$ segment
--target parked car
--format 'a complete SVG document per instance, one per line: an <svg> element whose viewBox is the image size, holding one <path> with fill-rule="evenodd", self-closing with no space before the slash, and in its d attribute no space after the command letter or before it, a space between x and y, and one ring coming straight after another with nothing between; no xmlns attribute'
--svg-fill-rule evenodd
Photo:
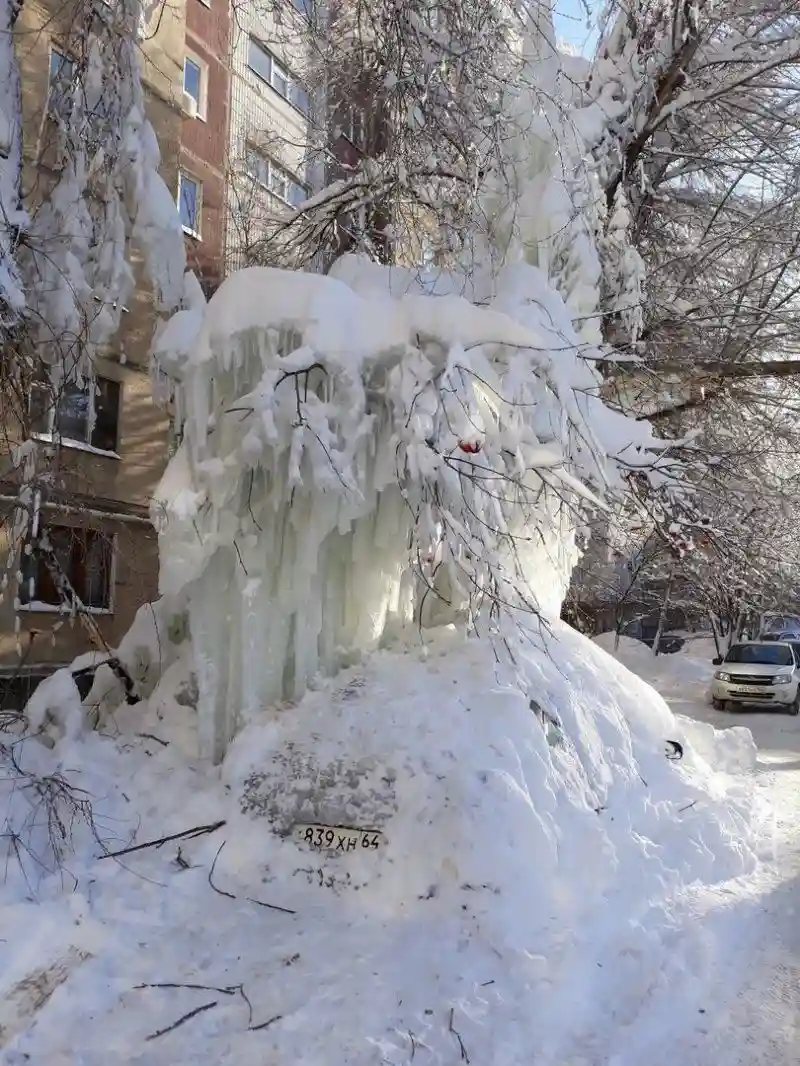
<svg viewBox="0 0 800 1066"><path fill-rule="evenodd" d="M685 639L683 636L670 633L663 633L659 642L659 654L673 654L679 652L684 647ZM638 638L652 649L655 643L655 635L645 636Z"/></svg>
<svg viewBox="0 0 800 1066"><path fill-rule="evenodd" d="M791 629L776 631L765 631L757 638L761 641L796 642L800 642L800 631Z"/></svg>
<svg viewBox="0 0 800 1066"><path fill-rule="evenodd" d="M721 710L729 706L778 707L793 715L800 713L800 656L791 643L761 640L733 645L724 658L718 657L712 661L716 668L711 689L712 703L715 708Z"/></svg>

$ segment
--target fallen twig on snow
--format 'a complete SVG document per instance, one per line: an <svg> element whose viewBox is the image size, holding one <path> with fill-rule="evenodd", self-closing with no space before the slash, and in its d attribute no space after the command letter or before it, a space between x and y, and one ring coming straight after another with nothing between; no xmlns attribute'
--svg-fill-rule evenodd
<svg viewBox="0 0 800 1066"><path fill-rule="evenodd" d="M454 1018L454 1008L451 1007L449 1017L449 1032L456 1036L460 1047L461 1059L469 1066L470 1060L461 1036L457 1030L455 1029L453 1024Z"/></svg>
<svg viewBox="0 0 800 1066"><path fill-rule="evenodd" d="M297 913L295 910L261 901L250 897L246 897L247 901L266 908L293 915Z"/></svg>
<svg viewBox="0 0 800 1066"><path fill-rule="evenodd" d="M199 1014L218 1006L218 1001L212 1001L196 1008L182 1016L170 1025L147 1036L145 1039L149 1041L164 1035L172 1031Z"/></svg>
<svg viewBox="0 0 800 1066"><path fill-rule="evenodd" d="M215 856L208 874L208 882L210 886L216 893L231 899L236 899L235 895L220 889L213 883L213 875L218 858L226 843L225 839L218 849Z"/></svg>
<svg viewBox="0 0 800 1066"><path fill-rule="evenodd" d="M219 888L213 881L213 874L220 854L227 841L223 841L218 850L215 856L208 874L208 881L210 886L216 893L234 900L240 898L235 895ZM291 915L296 915L296 911L292 909L258 900L251 897L244 897L247 901L262 907Z"/></svg>
<svg viewBox="0 0 800 1066"><path fill-rule="evenodd" d="M415 1056L417 1044L415 1038L414 1033L409 1030L408 1035L411 1045L411 1052L410 1061L413 1061Z"/></svg>
<svg viewBox="0 0 800 1066"><path fill-rule="evenodd" d="M176 864L182 869L188 869L192 868L192 864L187 861L183 856L182 850L179 846L178 848L175 860Z"/></svg>
<svg viewBox="0 0 800 1066"><path fill-rule="evenodd" d="M212 833L227 824L224 819L218 822L196 827L177 833L112 852L108 852L100 857L102 859L121 856L143 850L151 847L156 848L166 843L180 839L193 839L199 836Z"/></svg>
<svg viewBox="0 0 800 1066"><path fill-rule="evenodd" d="M145 739L150 739L156 742L165 747L169 745L169 741L165 741L154 734L144 732L146 733L136 733L137 737Z"/></svg>
<svg viewBox="0 0 800 1066"><path fill-rule="evenodd" d="M32 738L26 734L8 743L0 744L0 774L26 802L19 811L19 817L9 814L0 830L0 841L5 841L6 861L14 857L33 896L36 892L31 876L35 870L39 876L59 872L62 877L68 876L77 884L77 880L66 866L66 857L73 849L73 833L76 826L82 823L102 847L89 793L71 782L68 775L59 771L49 774L40 774L28 768L22 758L24 747Z"/></svg>
<svg viewBox="0 0 800 1066"><path fill-rule="evenodd" d="M283 1018L283 1015L279 1014L264 1022L254 1026L249 1026L249 1031L256 1031L265 1029Z"/></svg>
<svg viewBox="0 0 800 1066"><path fill-rule="evenodd" d="M144 983L134 986L134 990L151 989L177 989L181 988L193 990L200 990L213 991L227 995L232 995L239 991L241 986L228 986L224 987L208 986L200 984L188 983L166 982L157 982L153 983Z"/></svg>
<svg viewBox="0 0 800 1066"><path fill-rule="evenodd" d="M681 813L695 806L698 800L693 800L692 802L683 807L679 808L677 813Z"/></svg>
<svg viewBox="0 0 800 1066"><path fill-rule="evenodd" d="M238 985L235 990L239 992L247 1005L248 1009L248 1030L252 1027L253 1011L252 1003L245 992L243 984Z"/></svg>

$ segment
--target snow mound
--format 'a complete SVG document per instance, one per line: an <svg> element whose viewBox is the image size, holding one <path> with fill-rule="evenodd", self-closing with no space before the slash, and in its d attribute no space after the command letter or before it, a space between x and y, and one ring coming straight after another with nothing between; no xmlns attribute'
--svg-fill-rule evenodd
<svg viewBox="0 0 800 1066"><path fill-rule="evenodd" d="M670 699L677 696L682 704L693 700L697 706L710 701L709 687L713 669L711 661L716 652L712 639L703 638L687 642L678 653L656 657L648 646L638 640L621 636L616 650L614 633L605 633L594 638L593 643L612 655L621 668L637 679L655 686ZM677 727L675 739L687 746L687 763L696 758L717 773L733 775L752 772L757 764L757 748L750 729L738 726L720 730L693 717L676 715Z"/></svg>
<svg viewBox="0 0 800 1066"><path fill-rule="evenodd" d="M678 652L656 656L651 648L640 640L621 635L616 646L616 637L612 631L593 637L593 642L637 675L649 680L659 678L672 679L683 684L709 684L713 669L712 660L716 653L712 639L688 640Z"/></svg>
<svg viewBox="0 0 800 1066"><path fill-rule="evenodd" d="M729 727L723 730L717 730L712 725L689 718L676 716L681 731L692 747L709 765L719 772L733 774L752 772L756 768L758 752L751 730L741 726Z"/></svg>
<svg viewBox="0 0 800 1066"><path fill-rule="evenodd" d="M504 1064L573 1062L587 1048L649 1040L645 1006L673 982L700 982L716 943L701 933L676 954L672 901L688 884L711 885L754 867L748 795L696 758L672 763L664 750L679 728L662 698L595 645L560 623L514 647L519 674L514 684L500 672L485 640L467 639L452 627L435 634L426 646L382 651L296 703L264 711L245 726L219 770L183 757L179 733L194 729L191 700L178 701L182 658L178 656L145 706L124 708L101 735L25 749L40 773L69 769L94 797L99 839L112 849L225 819L215 833L104 861L93 833L79 832L65 882L30 864L26 879L8 880L0 891L13 906L0 925L11 959L24 958L25 908L40 921L72 923L58 940L63 983L47 1002L13 1021L11 1049L38 1062L57 1062L80 1047L85 1063L107 1062L109 1033L117 1048L145 1048L133 1061L163 1066L194 1062L360 1064L408 1061L413 1042L433 1062L457 1062L462 1041L472 1062ZM314 852L290 833L296 823L317 822L380 831L381 846L344 853ZM216 1004L169 1034L145 1040L205 1002ZM204 986L209 990L140 988L165 981Z"/></svg>
<svg viewBox="0 0 800 1066"><path fill-rule="evenodd" d="M361 905L396 914L415 908L420 900L438 899L449 912L466 886L486 886L481 916L507 948L535 932L541 917L530 910L529 900L567 924L583 920L584 893L569 894L588 876L600 896L624 866L648 868L647 851L675 835L678 808L702 794L702 776L669 764L664 744L679 731L672 713L652 689L563 625L556 626L557 639L546 638L521 649L527 694L498 678L485 646L451 631L435 635L427 649L427 664L419 666L412 651L377 654L333 687L308 695L298 706L274 714L268 727L258 720L235 740L225 764L225 779L250 817L260 818L279 840L295 824L355 825L382 831L388 843L376 856L334 856L328 869L334 884L361 889ZM744 872L752 859L743 840L745 812L713 803L694 827L698 854L685 842L650 867L661 883L720 879ZM268 862L288 875L298 861L296 845L282 842Z"/></svg>

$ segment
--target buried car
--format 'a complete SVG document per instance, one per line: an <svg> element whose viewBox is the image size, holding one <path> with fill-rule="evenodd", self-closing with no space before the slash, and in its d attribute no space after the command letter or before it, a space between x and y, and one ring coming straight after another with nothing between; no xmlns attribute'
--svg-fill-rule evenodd
<svg viewBox="0 0 800 1066"><path fill-rule="evenodd" d="M713 662L716 668L711 688L712 704L718 710L738 704L760 707L775 707L794 715L800 714L800 657L789 642L755 641L733 645L723 658L715 658Z"/></svg>

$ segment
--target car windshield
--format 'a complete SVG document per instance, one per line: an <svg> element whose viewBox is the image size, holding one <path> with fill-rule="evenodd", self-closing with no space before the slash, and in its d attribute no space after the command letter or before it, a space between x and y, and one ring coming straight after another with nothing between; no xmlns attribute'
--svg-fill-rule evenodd
<svg viewBox="0 0 800 1066"><path fill-rule="evenodd" d="M731 648L725 658L726 663L767 665L784 666L793 665L793 659L792 652L789 646L784 644L767 645L751 644L740 644Z"/></svg>

